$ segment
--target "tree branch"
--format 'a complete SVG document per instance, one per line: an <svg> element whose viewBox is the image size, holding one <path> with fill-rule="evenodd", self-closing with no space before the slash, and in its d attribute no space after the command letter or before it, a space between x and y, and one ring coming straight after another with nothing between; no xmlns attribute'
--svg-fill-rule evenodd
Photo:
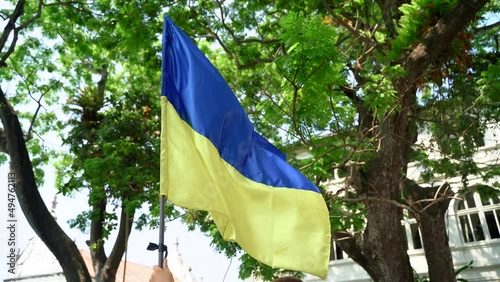
<svg viewBox="0 0 500 282"><path fill-rule="evenodd" d="M415 47L408 57L405 64L405 68L408 72L408 79L405 81L414 84L419 77L422 76L427 67L446 50L451 43L457 36L474 18L476 14L489 0L459 0L455 6L451 8L449 12L436 23L422 39L420 43Z"/></svg>
<svg viewBox="0 0 500 282"><path fill-rule="evenodd" d="M247 63L242 64L239 59L238 55L227 46L217 33L213 31L210 27L200 22L195 11L193 11L192 14L193 19L208 32L207 36L215 39L226 53L232 57L238 69L249 69L259 64L269 63L274 62L277 56L278 52L273 56L268 58L258 58L251 61ZM266 44L270 44L279 42L278 39L261 40L257 39L242 39L237 37L234 33L225 23L225 14L221 7L221 21L224 28L229 34L237 44L239 47L245 43L260 42Z"/></svg>
<svg viewBox="0 0 500 282"><path fill-rule="evenodd" d="M260 43L266 45L279 42L282 40L278 39L259 39L255 38L243 39L240 37L236 36L234 32L226 23L226 19L227 17L224 9L223 4L224 1L215 1L218 5L219 6L220 18L221 23L224 28L229 34L233 39L234 42L239 46L240 46L247 43Z"/></svg>
<svg viewBox="0 0 500 282"><path fill-rule="evenodd" d="M374 39L365 36L358 30L354 27L347 23L341 19L338 18L337 14L333 11L331 7L326 1L327 0L322 0L322 2L324 6L325 7L335 23L336 24L343 27L349 31L350 33L354 35L357 40L362 40L365 44L370 45L376 43Z"/></svg>
<svg viewBox="0 0 500 282"><path fill-rule="evenodd" d="M14 110L10 105L2 89L0 87L0 118L2 122L7 143L10 159L10 168L12 173L15 177L15 187L18 200L22 210L32 228L58 260L62 268L67 281L74 282L91 282L90 276L79 251L72 239L68 237L57 223L43 202L36 183L32 165L25 142L23 132L18 118Z"/></svg>
<svg viewBox="0 0 500 282"><path fill-rule="evenodd" d="M9 17L10 18L4 29L3 33L0 37L0 51L3 50L12 31L15 31L15 24L19 18L24 12L25 0L19 0L13 12ZM14 33L11 44L8 50L0 59L0 67L6 66L5 62L10 55L13 51L16 45L18 37L16 31Z"/></svg>
<svg viewBox="0 0 500 282"><path fill-rule="evenodd" d="M13 52L17 43L19 32L29 26L37 19L41 16L42 9L43 5L43 0L39 0L38 5L37 13L22 24L16 28L16 23L20 17L24 14L24 10L25 0L19 0L15 8L13 13L9 16L10 20L5 27L3 32L0 38L0 51L4 51L3 50L12 31L14 32L9 48L2 56L0 59L0 68L6 66L6 61L10 56Z"/></svg>
<svg viewBox="0 0 500 282"><path fill-rule="evenodd" d="M102 268L105 264L107 259L104 248L104 229L106 206L106 199L104 195L100 199L96 199L96 202L92 204L91 226L90 235L90 239L88 244L91 251L91 255L92 263L97 277ZM104 191L100 192L104 194Z"/></svg>
<svg viewBox="0 0 500 282"><path fill-rule="evenodd" d="M388 30L391 37L395 36L397 32L396 31L396 23L401 17L402 13L399 9L403 4L412 2L409 0L377 0L375 1L379 8L383 13L382 18L385 24L386 29Z"/></svg>
<svg viewBox="0 0 500 282"><path fill-rule="evenodd" d="M5 130L4 132L3 128L0 128L0 153L3 153L8 154L7 141L5 134Z"/></svg>
<svg viewBox="0 0 500 282"><path fill-rule="evenodd" d="M423 213L427 210L431 208L437 208L440 212L444 214L447 210L449 203L454 197L454 193L451 189L450 185L446 181L438 187L425 188L419 185L415 181L405 178L401 184L404 190L408 192L410 196L409 203L410 201L411 211L415 213Z"/></svg>
<svg viewBox="0 0 500 282"><path fill-rule="evenodd" d="M477 34L488 31L489 30L493 29L497 27L500 27L500 21L497 22L486 26L484 26L477 28L474 29L474 33Z"/></svg>
<svg viewBox="0 0 500 282"><path fill-rule="evenodd" d="M121 261L123 255L125 251L129 236L130 235L133 223L134 213L129 214L126 212L126 208L125 204L122 204L122 209L120 219L119 231L114 245L112 250L102 270L102 275L106 278L102 281L115 281L114 277L116 276L116 271ZM110 280L111 276L114 278Z"/></svg>
<svg viewBox="0 0 500 282"><path fill-rule="evenodd" d="M355 233L357 234L352 235L346 232L332 232L332 237L345 253L347 253L349 257L365 269L371 276L373 270L372 265L373 265L369 259L365 254L362 247L363 245L363 239L360 233Z"/></svg>
<svg viewBox="0 0 500 282"><path fill-rule="evenodd" d="M67 1L63 2L57 1L59 2L51 3L45 3L44 5L45 7L54 6L75 5L74 4L82 5L82 6L87 4L88 3L77 1Z"/></svg>

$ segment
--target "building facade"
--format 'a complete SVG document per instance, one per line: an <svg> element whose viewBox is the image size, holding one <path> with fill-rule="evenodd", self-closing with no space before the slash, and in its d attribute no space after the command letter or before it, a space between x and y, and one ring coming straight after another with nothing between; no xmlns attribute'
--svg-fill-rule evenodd
<svg viewBox="0 0 500 282"><path fill-rule="evenodd" d="M492 178L486 183L479 177L470 177L467 182L470 188L468 194L453 199L450 203L446 217L448 229L449 244L454 262L455 269L466 268L459 273L459 277L468 281L500 281L500 200L498 195L485 196L475 192L474 188L483 184L500 183L500 177ZM306 276L305 281L314 282L320 281L339 282L363 282L372 281L367 273L344 253L333 240L334 257L330 262L327 280L322 280L316 277ZM402 223L407 236L408 253L412 267L420 278L426 278L428 271L423 246L416 220L407 216ZM479 150L475 156L476 161L483 167L490 166L500 167L500 145L499 140L500 132L499 128L490 128L485 137L485 146ZM450 178L436 178L430 183L422 183L421 178L422 169L415 163L408 168L408 177L427 187L449 183L454 192L458 192L462 186L460 177ZM330 188L334 191L340 189L344 180L338 179L330 183Z"/></svg>
<svg viewBox="0 0 500 282"><path fill-rule="evenodd" d="M39 237L33 237L29 242L26 248L22 251L17 260L15 270L15 274L11 274L4 282L22 282L26 281L33 282L66 282L62 269L54 255L50 251ZM135 282L142 282L149 281L152 271L152 267L131 262L121 261L116 274L116 281ZM176 281L183 282L201 282L202 279L196 278L192 272L192 268L185 264L179 250L177 242L173 248L169 248L169 268L172 272ZM90 276L94 280L95 274L92 264L90 251L80 249L80 253L89 271Z"/></svg>

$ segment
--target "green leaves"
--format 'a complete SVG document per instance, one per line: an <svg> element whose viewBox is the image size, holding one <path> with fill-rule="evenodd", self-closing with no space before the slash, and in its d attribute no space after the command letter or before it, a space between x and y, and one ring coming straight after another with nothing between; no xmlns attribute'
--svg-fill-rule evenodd
<svg viewBox="0 0 500 282"><path fill-rule="evenodd" d="M475 102L484 109L484 113L487 118L498 121L500 116L500 79L497 74L500 73L500 63L497 62L496 64L492 64L488 66L487 70L483 71L478 81L479 89L479 95L477 97Z"/></svg>
<svg viewBox="0 0 500 282"><path fill-rule="evenodd" d="M303 274L299 272L289 271L284 270L279 272L278 274L277 270L257 261L247 254L243 254L240 258L241 266L240 264L239 277L241 278L254 276L255 278L259 279L259 278L265 281L270 281L276 278L287 275L292 276L299 277L303 277Z"/></svg>
<svg viewBox="0 0 500 282"><path fill-rule="evenodd" d="M406 81L412 70L404 65L408 56L440 18L458 3L454 0L413 0L398 7L392 2L379 6L383 1L328 1L328 7L320 1L177 1L121 1L99 0L94 2L75 2L44 7L41 19L31 29L34 33L26 32L5 67L0 68L2 87L7 83L9 100L17 108L25 130L37 177L42 181L43 171L39 168L57 155L43 140L44 135L56 132L64 135L67 154L59 155L57 186L64 195L88 188L90 205L106 199L114 209L123 206L130 215L144 204L149 205L150 212L138 216L137 227L157 226L159 165L159 97L160 87L162 14L166 6L171 18L193 38L216 66L239 98L258 131L291 156L289 161L320 186L328 179L347 176L350 180L342 197L335 197L322 187L324 197L331 209L333 230L363 231L364 226L363 189L374 183L359 183L370 171L369 162L378 162L382 142L388 138L399 138L397 143L409 145L413 151L410 161L417 161L423 168L423 180L428 181L437 176L461 176L466 187L468 174L479 174L489 181L500 174L496 167L481 167L473 160L478 148L483 146L488 123L498 122L499 110L498 48L493 41L498 29L485 30L475 29L485 14L477 14L478 22L458 35L452 43L416 80ZM199 228L213 239L212 244L217 251L232 257L240 254L240 246L223 240L207 212L188 211L184 218L191 229ZM272 269L243 254L240 277L254 275L270 280L283 270ZM94 214L87 210L72 221L71 225L87 232ZM107 233L116 226L116 217L106 213L104 225ZM22 22L35 14L37 2L28 2ZM405 127L381 129L389 121L396 123L402 119L409 124ZM64 117L46 109L48 105L61 105L65 110ZM428 136L429 146L415 143L419 134ZM499 11L499 5L491 0L484 11ZM169 203L167 217L180 215ZM391 161L399 164L407 158L401 154ZM0 163L7 159L0 153ZM402 92L401 80L407 88Z"/></svg>
<svg viewBox="0 0 500 282"><path fill-rule="evenodd" d="M0 165L2 165L7 162L8 159L6 154L2 153L0 153Z"/></svg>
<svg viewBox="0 0 500 282"><path fill-rule="evenodd" d="M302 87L309 79L313 75L320 70L331 74L331 70L336 67L334 59L339 56L338 51L332 43L337 40L338 32L330 26L323 23L320 16L307 17L299 13L290 13L280 20L280 24L285 30L281 37L285 49L284 51L286 55L281 57L277 62L284 76L298 87ZM329 68L328 72L322 68Z"/></svg>
<svg viewBox="0 0 500 282"><path fill-rule="evenodd" d="M443 15L447 13L450 8L456 3L456 0L414 0L409 4L403 4L399 9L402 13L397 30L398 36L391 42L392 48L389 57L390 60L396 60L404 52L412 48L412 46L428 32L431 26L435 24L438 19Z"/></svg>

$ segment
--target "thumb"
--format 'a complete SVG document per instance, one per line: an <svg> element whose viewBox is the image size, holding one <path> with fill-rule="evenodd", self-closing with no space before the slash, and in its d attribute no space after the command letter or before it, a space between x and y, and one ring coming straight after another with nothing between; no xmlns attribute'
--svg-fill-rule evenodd
<svg viewBox="0 0 500 282"><path fill-rule="evenodd" d="M168 266L167 259L164 259L163 262L163 269L168 269Z"/></svg>

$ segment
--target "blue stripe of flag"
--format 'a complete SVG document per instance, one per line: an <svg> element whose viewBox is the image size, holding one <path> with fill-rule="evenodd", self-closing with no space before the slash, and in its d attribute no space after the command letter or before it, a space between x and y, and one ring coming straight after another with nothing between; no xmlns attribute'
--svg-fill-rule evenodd
<svg viewBox="0 0 500 282"><path fill-rule="evenodd" d="M184 32L177 27L166 14L163 38L162 95L167 97L182 119L186 122L197 132L209 139L219 151L221 157L239 171L244 176L254 181L275 187L303 189L319 192L318 188L297 170L287 163L285 155L255 131L251 122L231 89L217 70Z"/></svg>

